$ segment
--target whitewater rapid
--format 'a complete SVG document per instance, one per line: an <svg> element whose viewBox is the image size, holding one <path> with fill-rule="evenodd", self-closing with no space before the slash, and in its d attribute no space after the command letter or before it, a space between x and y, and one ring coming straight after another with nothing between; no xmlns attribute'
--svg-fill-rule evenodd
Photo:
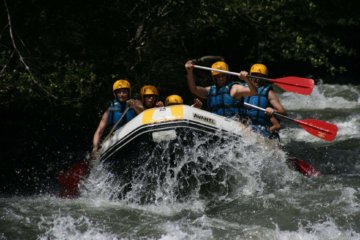
<svg viewBox="0 0 360 240"><path fill-rule="evenodd" d="M118 197L125 184L121 182L101 164L92 169L89 177L81 183L80 197L75 199L65 199L57 197L55 192L31 196L0 196L0 239L136 239L244 239L317 240L360 239L360 184L359 180L360 162L359 153L360 135L360 87L351 85L335 85L321 84L316 86L313 93L308 97L287 93L280 94L280 98L291 117L298 119L314 118L336 124L339 128L337 137L334 142L325 142L307 133L295 124L283 121L286 127L281 132L282 143L278 145L264 141L260 143L258 136L251 134L240 140L231 140L215 144L210 148L203 148L204 139L199 138L191 148L185 149L186 155L181 159L182 165L164 168L161 177L153 172L139 172L139 177L133 180L131 190L122 198ZM310 162L325 175L318 178L308 178L288 167L286 161L289 152ZM187 165L201 166L201 171L194 172L191 178L181 178L182 168ZM143 156L159 160L167 156L148 153ZM211 170L204 164L204 160L212 165ZM146 183L151 178L152 184ZM160 147L166 148L166 144Z"/></svg>

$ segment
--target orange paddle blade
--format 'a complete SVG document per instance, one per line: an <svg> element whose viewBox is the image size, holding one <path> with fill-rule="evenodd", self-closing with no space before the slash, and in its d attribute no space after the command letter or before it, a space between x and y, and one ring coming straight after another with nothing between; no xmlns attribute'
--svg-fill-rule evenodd
<svg viewBox="0 0 360 240"><path fill-rule="evenodd" d="M76 197L78 194L78 185L83 177L85 177L88 173L90 169L89 162L87 161L82 161L74 164L68 169L66 171L62 171L59 175L58 177L59 189L59 196L62 197Z"/></svg>
<svg viewBox="0 0 360 240"><path fill-rule="evenodd" d="M323 175L318 171L309 163L301 159L293 158L292 157L287 160L293 165L293 167L298 171L306 176L311 177L318 177Z"/></svg>
<svg viewBox="0 0 360 240"><path fill-rule="evenodd" d="M267 81L271 82L283 89L283 90L300 94L305 95L310 95L313 90L314 86L314 81L313 79L290 76L286 77L274 79L267 79Z"/></svg>
<svg viewBox="0 0 360 240"><path fill-rule="evenodd" d="M335 138L337 134L338 129L336 125L326 122L314 119L307 119L303 120L293 120L298 124L305 130L311 134L327 141L333 141Z"/></svg>

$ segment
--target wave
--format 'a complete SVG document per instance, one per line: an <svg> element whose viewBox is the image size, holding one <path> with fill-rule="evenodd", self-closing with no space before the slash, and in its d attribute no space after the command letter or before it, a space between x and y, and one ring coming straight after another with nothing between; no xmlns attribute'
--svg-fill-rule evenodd
<svg viewBox="0 0 360 240"><path fill-rule="evenodd" d="M340 117L334 116L334 118L327 122L334 124L338 127L337 135L334 141L335 142L345 141L349 139L360 139L360 114L356 113L344 117ZM310 134L301 127L297 127L294 123L293 125L285 125L288 126L280 131L280 135L281 139L285 142L293 141L302 142L307 142L328 143L323 140Z"/></svg>
<svg viewBox="0 0 360 240"><path fill-rule="evenodd" d="M92 171L89 177L83 184L81 190L81 196L91 198L102 198L106 200L121 200L136 204L151 203L160 204L164 203L173 204L179 202L195 202L200 199L208 201L232 199L237 196L251 196L263 193L274 187L281 187L288 181L294 181L295 174L286 165L286 154L276 143L265 140L261 143L258 135L249 132L249 136L239 139L220 138L221 140L209 143L207 138L198 138L192 146L179 144L175 146L170 146L165 143L161 143L153 149L141 150L145 159L145 164L133 170L133 179L128 182L124 182L109 172L105 166L99 165ZM280 178L274 178L273 174L283 176ZM171 163L166 159L172 159Z"/></svg>
<svg viewBox="0 0 360 240"><path fill-rule="evenodd" d="M282 103L287 110L311 110L334 109L352 109L360 107L360 86L348 85L336 85L324 84L320 83L315 86L313 91L311 95L307 96L294 94L295 93L285 92L279 95Z"/></svg>
<svg viewBox="0 0 360 240"><path fill-rule="evenodd" d="M338 120L333 123L337 125L338 129L337 141L341 141L351 139L353 138L358 139L360 138L360 115L350 115L344 119Z"/></svg>

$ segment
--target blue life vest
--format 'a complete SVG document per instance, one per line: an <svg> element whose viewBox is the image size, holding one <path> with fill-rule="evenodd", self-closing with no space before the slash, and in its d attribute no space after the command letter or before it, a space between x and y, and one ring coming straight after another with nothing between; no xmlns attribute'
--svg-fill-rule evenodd
<svg viewBox="0 0 360 240"><path fill-rule="evenodd" d="M258 133L262 135L267 138L280 140L279 134L276 132L270 132L268 129L272 124L270 120L270 116L266 115L264 111L259 110L251 108L247 108L245 115L251 119L252 126L251 126L253 131ZM263 108L271 107L271 105L268 99L268 94L270 90L272 90L271 84L266 86L258 87L257 91L257 95L246 97L244 98L244 102Z"/></svg>
<svg viewBox="0 0 360 240"><path fill-rule="evenodd" d="M223 116L231 117L234 116L240 116L244 115L245 111L243 105L243 99L239 100L234 100L230 94L231 87L235 84L240 84L241 86L241 83L237 82L231 82L220 88L215 85L211 86L211 87L208 94L208 103L209 111L216 114Z"/></svg>
<svg viewBox="0 0 360 240"><path fill-rule="evenodd" d="M128 106L126 102L120 102L116 99L115 99L110 102L109 111L108 123L111 127L111 125L115 125L120 119L121 118L123 113L126 109ZM125 117L122 118L121 122L117 125L117 129L124 125L132 119L137 115L134 109L130 107L126 113Z"/></svg>
<svg viewBox="0 0 360 240"><path fill-rule="evenodd" d="M257 95L246 97L244 98L244 102L260 107L265 109L266 108L271 106L271 105L268 99L268 94L270 90L272 90L271 84L266 86L258 87L257 91ZM251 108L247 108L246 111L246 116L247 116L251 119L252 123L252 124L266 126L271 126L270 117L263 111Z"/></svg>

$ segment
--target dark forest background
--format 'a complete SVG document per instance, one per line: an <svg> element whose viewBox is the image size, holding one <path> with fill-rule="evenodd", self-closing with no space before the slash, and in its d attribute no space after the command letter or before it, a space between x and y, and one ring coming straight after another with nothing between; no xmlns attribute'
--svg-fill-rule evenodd
<svg viewBox="0 0 360 240"><path fill-rule="evenodd" d="M128 78L132 84L135 95L143 84L152 84L158 87L162 98L174 93L181 94L189 105L193 98L188 92L185 77L184 65L187 60L209 55L223 56L233 71L248 70L252 63L263 62L270 68L270 77L295 76L321 78L328 83L357 84L357 76L360 63L359 53L360 35L360 2L353 0L346 1L332 0L270 0L254 1L234 0L216 1L194 0L160 0L156 1L144 0L131 1L71 0L56 1L34 0L0 0L0 105L1 127L0 193L39 193L51 189L59 171L84 157L91 145L91 141L104 107L112 97L111 87L114 81L121 78ZM211 84L204 74L199 72L199 77L205 79L201 84ZM205 61L204 65L211 64Z"/></svg>

